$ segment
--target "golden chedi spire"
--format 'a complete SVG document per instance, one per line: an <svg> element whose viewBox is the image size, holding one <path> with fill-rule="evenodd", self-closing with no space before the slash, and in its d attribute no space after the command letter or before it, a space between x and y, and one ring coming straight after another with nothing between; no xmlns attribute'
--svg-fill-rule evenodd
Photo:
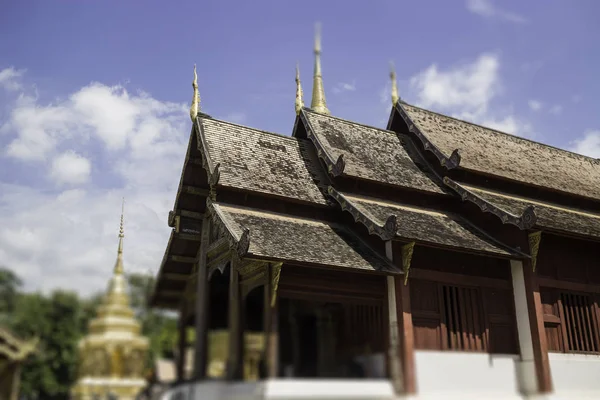
<svg viewBox="0 0 600 400"><path fill-rule="evenodd" d="M316 25L314 50L315 58L313 82L313 88L311 105L311 109L316 112L329 115L330 113L327 107L326 102L321 69L320 54L321 56L321 39L320 35L321 27L319 22Z"/></svg>
<svg viewBox="0 0 600 400"><path fill-rule="evenodd" d="M295 110L297 115L299 115L301 111L304 106L303 97L303 92L300 79L299 67L297 63L296 68L296 79L295 77L296 85L296 89Z"/></svg>
<svg viewBox="0 0 600 400"><path fill-rule="evenodd" d="M121 399L133 399L147 384L144 374L145 362L149 345L148 339L141 335L141 326L135 317L134 310L130 307L127 289L127 280L124 273L123 260L124 216L124 199L123 199L119 231L119 239L117 257L106 293L97 308L97 315L88 322L88 334L80 340L78 347L79 356L78 371L78 379L71 391L72 398L76 400L83 400L113 392Z"/></svg>
<svg viewBox="0 0 600 400"><path fill-rule="evenodd" d="M392 87L391 86L391 91L392 105L395 106L398 102L400 99L397 85L397 81L394 63L390 61L390 76Z"/></svg>
<svg viewBox="0 0 600 400"><path fill-rule="evenodd" d="M200 95L199 95L197 79L196 64L194 64L194 78L192 83L193 89L193 97L190 109L190 116L192 121L194 122L200 110Z"/></svg>
<svg viewBox="0 0 600 400"><path fill-rule="evenodd" d="M113 275L109 283L106 299L107 304L112 304L129 305L129 300L126 287L126 281L124 276L123 257L124 220L124 197L122 203L122 211L120 221L118 250L117 253L117 258L113 270Z"/></svg>
<svg viewBox="0 0 600 400"><path fill-rule="evenodd" d="M122 203L122 211L120 219L119 238L118 250L117 254L117 258L114 269L113 271L115 275L118 274L123 274L123 249L124 227L124 197Z"/></svg>

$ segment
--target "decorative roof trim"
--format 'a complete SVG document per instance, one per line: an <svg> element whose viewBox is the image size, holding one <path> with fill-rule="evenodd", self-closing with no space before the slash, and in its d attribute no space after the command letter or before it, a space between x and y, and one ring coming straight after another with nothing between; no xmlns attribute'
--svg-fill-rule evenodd
<svg viewBox="0 0 600 400"><path fill-rule="evenodd" d="M197 141L197 149L201 152L202 156L202 164L203 168L207 171L209 183L212 190L218 183L220 176L220 163L214 164L210 158L208 148L208 144L205 137L204 132L203 126L201 122L201 118L197 118L196 123L197 128L196 132L198 140Z"/></svg>
<svg viewBox="0 0 600 400"><path fill-rule="evenodd" d="M383 226L378 225L367 215L354 206L352 204L344 195L333 188L333 186L328 186L328 194L335 199L341 207L343 211L348 211L353 217L355 221L363 224L368 230L369 234L375 234L383 240L391 240L396 236L397 228L397 216L392 214L388 216Z"/></svg>
<svg viewBox="0 0 600 400"><path fill-rule="evenodd" d="M395 108L398 112L408 127L410 132L414 133L420 140L426 150L434 154L442 166L449 170L459 167L461 159L461 157L458 149L453 150L450 156L448 157L423 134L418 126L412 120L402 106L403 101L401 100L396 104Z"/></svg>
<svg viewBox="0 0 600 400"><path fill-rule="evenodd" d="M307 136L312 142L316 148L318 157L322 159L325 163L330 174L335 177L342 175L344 171L345 167L344 154L340 154L336 161L333 161L333 158L326 152L324 147L318 138L314 133L313 127L306 117L304 109L303 109L299 116L303 123L305 124Z"/></svg>
<svg viewBox="0 0 600 400"><path fill-rule="evenodd" d="M484 212L488 212L495 215L505 224L511 224L516 226L522 230L530 229L535 226L537 219L534 206L530 205L526 207L522 214L518 216L512 214L507 211L500 208L485 200L447 176L443 178L444 183L453 190L461 197L463 201L469 201L475 204Z"/></svg>
<svg viewBox="0 0 600 400"><path fill-rule="evenodd" d="M207 199L207 209L211 218L211 221L215 224L218 229L219 235L223 235L227 238L229 245L229 249L235 252L236 255L240 258L245 257L248 253L250 242L250 232L248 228L243 227L243 231L240 237L233 233L233 229L227 224L226 219L218 204L214 203L209 199Z"/></svg>

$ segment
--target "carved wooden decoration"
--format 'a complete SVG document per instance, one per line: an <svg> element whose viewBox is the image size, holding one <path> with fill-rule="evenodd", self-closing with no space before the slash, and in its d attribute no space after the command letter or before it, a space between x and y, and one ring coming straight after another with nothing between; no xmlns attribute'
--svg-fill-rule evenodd
<svg viewBox="0 0 600 400"><path fill-rule="evenodd" d="M396 105L396 109L408 127L410 132L411 132L417 136L423 144L424 148L434 154L439 161L441 166L442 166L449 170L457 168L460 164L461 158L458 148L454 150L449 157L447 156L440 150L423 134L419 128L411 119L403 108L400 100Z"/></svg>
<svg viewBox="0 0 600 400"><path fill-rule="evenodd" d="M337 191L332 186L328 186L328 191L329 195L336 200L337 203L341 206L342 210L347 211L351 214L355 221L363 224L368 230L369 234L375 234L384 240L389 240L395 237L397 230L397 219L396 215L389 215L384 225L380 226L375 223L371 218L357 208L352 205L352 203L347 200L344 195Z"/></svg>
<svg viewBox="0 0 600 400"><path fill-rule="evenodd" d="M271 278L272 279L271 284L271 307L275 307L276 303L277 291L281 273L282 263L277 263L272 265Z"/></svg>
<svg viewBox="0 0 600 400"><path fill-rule="evenodd" d="M403 245L401 249L402 261L402 265L405 276L404 277L404 285L406 285L408 281L409 274L412 258L415 242L410 242L410 243Z"/></svg>
<svg viewBox="0 0 600 400"><path fill-rule="evenodd" d="M537 261L537 257L541 240L541 236L542 232L540 231L529 233L528 238L531 258L532 268L535 273Z"/></svg>
<svg viewBox="0 0 600 400"><path fill-rule="evenodd" d="M226 224L223 217L218 209L218 207L214 205L211 199L207 197L207 210L211 218L211 222L218 229L219 237L223 236L227 238L230 250L239 258L243 258L248 252L250 244L250 232L247 228L243 228L243 231L239 239L236 236Z"/></svg>
<svg viewBox="0 0 600 400"><path fill-rule="evenodd" d="M328 171L332 176L336 177L342 175L344 171L345 167L344 155L340 154L335 162L333 158L328 155L324 147L316 135L314 135L312 126L306 117L303 110L300 114L300 118L306 127L306 133L308 138L314 145L317 151L318 157L322 159L327 167Z"/></svg>
<svg viewBox="0 0 600 400"><path fill-rule="evenodd" d="M511 224L517 226L519 229L524 230L532 228L535 224L537 220L534 207L531 205L524 210L521 216L514 215L492 204L459 184L448 177L444 177L443 182L460 196L461 196L462 200L471 202L479 207L482 211L491 213L501 219L504 224Z"/></svg>

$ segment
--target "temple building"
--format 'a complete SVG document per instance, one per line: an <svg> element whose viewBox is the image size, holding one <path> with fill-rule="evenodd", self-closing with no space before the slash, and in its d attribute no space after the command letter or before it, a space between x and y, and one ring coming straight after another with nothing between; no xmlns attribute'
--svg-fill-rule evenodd
<svg viewBox="0 0 600 400"><path fill-rule="evenodd" d="M121 219L117 257L112 276L106 293L97 310L97 316L89 322L88 333L79 343L79 358L78 379L72 390L72 398L78 400L105 398L109 395L116 396L119 400L134 399L146 384L144 374L145 362L148 349L148 339L140 335L140 323L135 319L134 312L130 306L126 279L124 275L123 260L123 213Z"/></svg>
<svg viewBox="0 0 600 400"><path fill-rule="evenodd" d="M174 206L167 219L172 228L150 304L179 313L181 350L186 348L185 330L195 327L192 377L184 375L185 356L178 357L177 382L162 398L166 399L293 398L401 398L517 399L534 397L551 399L600 398L600 161L436 113L410 104L400 98L393 69L390 117L385 130L336 117L327 108L321 65L321 42L317 33L311 105L306 108L298 69L296 73L296 118L291 132L281 135L212 118L201 111L195 69L194 74L190 137ZM210 377L211 334L225 329L228 333L224 378ZM263 333L265 341L255 377L245 369L247 333Z"/></svg>

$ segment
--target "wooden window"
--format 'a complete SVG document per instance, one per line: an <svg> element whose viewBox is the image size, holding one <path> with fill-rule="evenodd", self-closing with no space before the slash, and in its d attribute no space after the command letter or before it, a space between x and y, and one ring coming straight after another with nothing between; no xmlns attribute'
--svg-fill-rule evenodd
<svg viewBox="0 0 600 400"><path fill-rule="evenodd" d="M443 320L446 326L446 338L448 348L454 350L483 350L482 338L484 330L483 317L481 311L481 305L480 294L477 288L460 287L448 285L441 285L443 304Z"/></svg>
<svg viewBox="0 0 600 400"><path fill-rule="evenodd" d="M600 340L599 333L600 329L599 320L600 311L598 307L598 302L592 294L560 290L559 289L541 288L541 294L543 307L545 328L549 350L561 352L575 352L600 353Z"/></svg>
<svg viewBox="0 0 600 400"><path fill-rule="evenodd" d="M411 305L416 349L435 350L475 351L506 354L517 354L518 346L512 292L507 289L460 285L417 279L413 279L410 284Z"/></svg>

